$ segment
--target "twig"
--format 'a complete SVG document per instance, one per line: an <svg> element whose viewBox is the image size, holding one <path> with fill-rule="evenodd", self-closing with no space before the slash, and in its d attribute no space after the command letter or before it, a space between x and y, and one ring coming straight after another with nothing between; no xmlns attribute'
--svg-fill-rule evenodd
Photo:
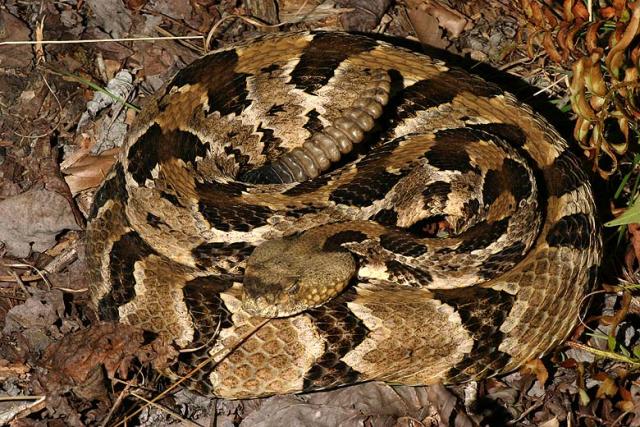
<svg viewBox="0 0 640 427"><path fill-rule="evenodd" d="M0 396L0 402L15 401L32 400L36 401L37 404L47 398L45 397L47 396L27 396L19 395L17 396Z"/></svg>
<svg viewBox="0 0 640 427"><path fill-rule="evenodd" d="M25 294L26 295L32 296L32 294L26 287L24 283L20 278L15 271L12 270L10 273L14 278L16 282L17 282L21 289Z"/></svg>
<svg viewBox="0 0 640 427"><path fill-rule="evenodd" d="M109 421L113 415L115 411L121 404L125 397L131 394L128 390L132 387L130 383L125 383L126 385L124 389L120 392L116 400L111 407L107 415L103 420L100 425L100 427L106 427Z"/></svg>
<svg viewBox="0 0 640 427"><path fill-rule="evenodd" d="M129 38L101 39L68 40L50 40L36 41L28 40L0 42L0 46L7 45L15 45L58 44L77 44L94 43L125 42L131 41L136 42L141 42L167 40L183 40L198 39L202 40L203 36L161 36L157 37L133 37Z"/></svg>
<svg viewBox="0 0 640 427"><path fill-rule="evenodd" d="M42 277L39 275L30 275L32 274L20 276L15 275L11 274L13 275L0 275L0 282L16 282L20 281L25 282L30 282L42 280Z"/></svg>
<svg viewBox="0 0 640 427"><path fill-rule="evenodd" d="M47 270L43 271L32 265L28 264L16 263L11 264L4 264L3 267L20 268L26 268L34 270L38 275L39 279L44 281L47 286L48 290L51 290L52 286L46 277L45 273L49 273ZM22 279L15 274L14 278L17 282Z"/></svg>
<svg viewBox="0 0 640 427"><path fill-rule="evenodd" d="M631 365L634 367L640 367L640 362L637 361L623 355L608 351L599 349L580 343L572 341L568 341L567 343L570 347L586 351L600 357L606 358L626 363Z"/></svg>
<svg viewBox="0 0 640 427"><path fill-rule="evenodd" d="M145 398L133 392L129 394L147 403L148 406L152 406L160 410L181 421L189 426L196 427L203 427L202 425L194 422L185 418L173 411L163 406L158 404L151 400Z"/></svg>

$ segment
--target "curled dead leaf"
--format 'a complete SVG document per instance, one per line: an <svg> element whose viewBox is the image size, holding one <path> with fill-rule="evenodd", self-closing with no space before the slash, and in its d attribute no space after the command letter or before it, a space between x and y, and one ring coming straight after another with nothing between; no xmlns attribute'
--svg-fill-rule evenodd
<svg viewBox="0 0 640 427"><path fill-rule="evenodd" d="M535 375L539 383L543 386L546 382L549 376L548 372L541 359L532 359L526 363L521 369L522 374L531 374Z"/></svg>
<svg viewBox="0 0 640 427"><path fill-rule="evenodd" d="M596 392L596 398L600 399L604 397L613 397L617 394L618 388L613 378L605 374L604 377L598 388Z"/></svg>
<svg viewBox="0 0 640 427"><path fill-rule="evenodd" d="M43 356L43 364L50 369L50 379L67 384L78 385L82 384L90 378L96 365L103 365L108 378L114 378L117 371L126 372L129 363L143 341L142 332L138 329L122 324L103 323L92 327L66 336L60 341L49 346Z"/></svg>
<svg viewBox="0 0 640 427"><path fill-rule="evenodd" d="M558 63L564 62L568 57L568 55L565 56L560 54L556 48L553 37L551 32L545 32L542 44L550 59Z"/></svg>
<svg viewBox="0 0 640 427"><path fill-rule="evenodd" d="M612 47L605 59L605 63L611 75L618 79L619 79L621 72L621 67L625 57L625 51L634 38L637 34L640 23L640 2L636 2L633 7L633 11L632 16L626 27L622 36Z"/></svg>
<svg viewBox="0 0 640 427"><path fill-rule="evenodd" d="M120 149L115 148L103 152L97 155L93 155L88 150L84 150L77 156L73 159L73 163L64 165L62 171L65 175L65 180L69 186L71 192L74 196L80 192L100 185L116 160Z"/></svg>
<svg viewBox="0 0 640 427"><path fill-rule="evenodd" d="M574 62L572 66L573 74L570 84L570 98L573 111L580 117L589 121L596 121L596 116L594 111L588 103L585 90L586 88L586 79L587 69L591 67L589 57L584 57ZM581 138L577 140L584 140Z"/></svg>

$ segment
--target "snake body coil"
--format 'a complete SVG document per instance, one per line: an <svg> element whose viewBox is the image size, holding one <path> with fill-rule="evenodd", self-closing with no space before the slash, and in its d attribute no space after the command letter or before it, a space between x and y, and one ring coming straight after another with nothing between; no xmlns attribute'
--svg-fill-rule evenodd
<svg viewBox="0 0 640 427"><path fill-rule="evenodd" d="M594 279L601 256L601 243L589 181L565 142L547 122L494 85L423 55L361 36L329 32L270 35L209 54L180 71L145 107L132 127L123 155L95 196L87 236L87 257L92 279L92 300L103 318L138 325L174 343L183 351L167 375L178 376L210 357L225 354L192 377L189 385L203 392L232 399L320 389L373 379L413 385L477 379L512 370L548 351L566 337L576 322L581 303Z"/></svg>

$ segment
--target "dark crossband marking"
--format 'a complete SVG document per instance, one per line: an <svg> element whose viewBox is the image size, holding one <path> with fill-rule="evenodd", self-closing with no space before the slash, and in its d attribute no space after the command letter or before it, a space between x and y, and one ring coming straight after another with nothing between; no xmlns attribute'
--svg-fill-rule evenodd
<svg viewBox="0 0 640 427"><path fill-rule="evenodd" d="M368 206L372 204L377 200L383 199L391 188L396 185L403 175L385 172L381 172L376 174L371 174L363 173L359 174L348 184L339 187L331 193L329 200L339 204L352 205L360 207Z"/></svg>
<svg viewBox="0 0 640 427"><path fill-rule="evenodd" d="M508 363L510 356L498 350L500 344L503 340L504 334L500 331L500 327L510 312L514 304L515 296L491 289L473 288L469 288L461 290L448 290L436 291L434 297L442 302L454 307L461 317L463 326L473 337L473 347L470 353L466 354L462 361L453 366L447 374L447 381L458 382L466 381L480 374L490 375L492 373L497 372Z"/></svg>
<svg viewBox="0 0 640 427"><path fill-rule="evenodd" d="M442 206L447 200L447 198L451 191L451 184L447 182L439 181L431 183L424 187L422 194L424 197L424 206L427 211L434 205Z"/></svg>
<svg viewBox="0 0 640 427"><path fill-rule="evenodd" d="M463 71L453 68L432 78L421 80L405 88L390 104L390 109L397 112L393 119L394 122L417 116L418 112L444 104L452 102L458 96L465 92L481 97L491 97L503 93L498 87L483 81L471 78Z"/></svg>
<svg viewBox="0 0 640 427"><path fill-rule="evenodd" d="M546 242L552 247L569 247L577 249L584 249L590 246L595 235L595 231L590 218L585 213L577 213L560 218L552 227L548 232Z"/></svg>
<svg viewBox="0 0 640 427"><path fill-rule="evenodd" d="M286 112L285 106L282 104L275 104L270 107L270 108L266 113L267 116L276 116L280 113Z"/></svg>
<svg viewBox="0 0 640 427"><path fill-rule="evenodd" d="M518 148L523 147L526 142L526 136L522 129L515 125L500 123L488 123L486 124L468 124L467 127L494 135L508 142L510 146Z"/></svg>
<svg viewBox="0 0 640 427"><path fill-rule="evenodd" d="M405 171L401 170L397 173L390 173L385 171L383 166L393 155L394 151L405 138L401 137L385 143L384 145L375 149L360 162L355 176L350 182L335 189L329 196L329 200L341 204L350 204L361 207L368 206L385 197L388 192L404 175ZM376 164L380 170L374 172Z"/></svg>
<svg viewBox="0 0 640 427"><path fill-rule="evenodd" d="M320 115L316 109L311 109L306 115L308 119L306 123L302 126L308 130L310 134L316 133L322 130L324 127L320 119L319 120Z"/></svg>
<svg viewBox="0 0 640 427"><path fill-rule="evenodd" d="M322 212L325 208L322 206L304 205L302 206L288 207L287 214L294 218L300 218L308 214Z"/></svg>
<svg viewBox="0 0 640 427"><path fill-rule="evenodd" d="M394 260L385 262L386 269L390 277L390 279L399 284L408 284L414 287L420 287L425 286L431 283L433 279L430 273L424 269L417 269Z"/></svg>
<svg viewBox="0 0 640 427"><path fill-rule="evenodd" d="M151 171L160 163L175 158L180 159L189 164L194 164L198 157L205 157L208 149L208 144L203 144L198 137L191 133L178 130L170 131L164 134L158 124L153 124L138 140L129 150L128 161L128 171L133 177L138 184L143 185L147 179L152 179Z"/></svg>
<svg viewBox="0 0 640 427"><path fill-rule="evenodd" d="M124 181L124 170L121 163L117 163L114 168L112 177L105 181L95 195L94 200L89 215L89 221L96 216L100 208L110 199L119 199L123 204L127 204L128 195L125 190Z"/></svg>
<svg viewBox="0 0 640 427"><path fill-rule="evenodd" d="M547 189L550 195L558 197L571 192L584 185L587 179L583 167L578 159L570 151L566 150L555 159L554 163L544 169L543 172L545 179L548 184Z"/></svg>
<svg viewBox="0 0 640 427"><path fill-rule="evenodd" d="M463 208L463 213L467 215L469 217L473 217L478 214L480 207L480 202L476 199L471 199L464 203Z"/></svg>
<svg viewBox="0 0 640 427"><path fill-rule="evenodd" d="M276 71L280 71L281 69L281 67L277 64L272 64L268 66L261 69L260 70L262 73L267 74L280 74L278 73L273 73Z"/></svg>
<svg viewBox="0 0 640 427"><path fill-rule="evenodd" d="M198 366L210 358L209 351L209 345L215 338L219 331L233 326L232 316L219 294L232 286L232 281L226 281L219 276L206 276L187 281L182 290L185 303L189 306L194 328L194 337L190 351L181 352L173 368L178 375L186 376L190 371L192 366ZM190 386L202 393L209 393L212 388L207 375L208 371L206 367L191 379Z"/></svg>
<svg viewBox="0 0 640 427"><path fill-rule="evenodd" d="M216 264L221 257L240 257L243 259L248 256L255 248L253 245L243 242L226 243L222 242L214 242L210 243L204 243L196 247L191 251L198 267L203 269L211 267Z"/></svg>
<svg viewBox="0 0 640 427"><path fill-rule="evenodd" d="M269 147L278 146L281 142L280 138L274 136L274 130L269 128L262 127L262 123L259 123L255 131L260 134L260 141L265 147L262 151L268 151Z"/></svg>
<svg viewBox="0 0 640 427"><path fill-rule="evenodd" d="M136 232L129 232L115 242L109 255L110 264L109 269L111 280L114 285L110 289L108 293L100 300L99 307L100 315L109 320L118 320L118 315L117 307L127 303L135 297L135 288L136 280L133 274L135 263L151 255L156 253Z"/></svg>
<svg viewBox="0 0 640 427"><path fill-rule="evenodd" d="M335 71L344 60L352 56L372 50L379 45L371 39L361 38L354 38L348 35L339 33L316 33L310 43L305 49L298 63L291 73L291 83L297 88L314 95L317 90L326 85L329 80L334 76Z"/></svg>
<svg viewBox="0 0 640 427"><path fill-rule="evenodd" d="M382 209L376 213L372 220L377 222L382 225L389 226L395 226L397 223L398 215L396 211L391 209Z"/></svg>
<svg viewBox="0 0 640 427"><path fill-rule="evenodd" d="M223 231L236 231L247 232L255 228L267 224L267 220L273 215L274 211L270 207L259 205L254 205L246 203L238 203L239 199L235 197L239 192L241 193L247 188L245 183L239 182L233 182L228 189L224 189L219 183L211 182L212 183L195 184L200 200L198 204L199 211L213 228Z"/></svg>
<svg viewBox="0 0 640 427"><path fill-rule="evenodd" d="M427 247L417 242L408 235L399 233L388 233L380 236L380 243L383 248L388 250L391 252L411 257L418 257L424 254L428 251Z"/></svg>
<svg viewBox="0 0 640 427"><path fill-rule="evenodd" d="M324 353L307 372L304 377L303 390L308 390L331 387L336 385L353 383L357 381L359 373L339 359L362 343L368 335L369 330L360 319L351 312L346 304L354 296L346 294L344 297L331 301L327 304L318 308L309 310L307 314L314 319L314 323L325 342Z"/></svg>
<svg viewBox="0 0 640 427"><path fill-rule="evenodd" d="M198 336L194 341L199 342L205 341L220 328L225 329L233 326L232 316L220 296L220 294L230 288L234 283L230 280L225 281L221 275L212 276L198 277L187 282L183 288L183 292L185 301L189 302L189 306L192 307L190 311L193 316Z"/></svg>
<svg viewBox="0 0 640 427"><path fill-rule="evenodd" d="M222 115L234 114L238 115L252 103L248 98L247 81L248 74L232 72L238 63L238 54L233 50L219 52L214 55L208 55L198 60L177 74L167 89L168 94L171 88L199 84L204 85L207 89L209 112L218 111Z"/></svg>
<svg viewBox="0 0 640 427"><path fill-rule="evenodd" d="M172 194L165 192L161 192L160 195L161 198L166 200L170 202L172 204L177 207L184 207L180 202L177 197L173 194Z"/></svg>
<svg viewBox="0 0 640 427"><path fill-rule="evenodd" d="M449 129L436 132L435 144L426 153L424 157L428 160L429 164L442 170L456 170L462 173L471 172L480 173L480 170L474 165L464 147L471 141L482 139L483 135L469 129L463 128Z"/></svg>
<svg viewBox="0 0 640 427"><path fill-rule="evenodd" d="M214 202L213 199L199 201L199 211L213 228L223 231L236 231L247 232L253 229L268 224L267 220L272 216L273 212L271 209L265 206L245 204L234 206L222 201Z"/></svg>
<svg viewBox="0 0 640 427"><path fill-rule="evenodd" d="M502 235L506 233L509 225L509 219L507 218L493 222L480 221L465 232L461 234L462 243L456 248L456 252L461 253L471 252L471 251L485 248L497 240Z"/></svg>
<svg viewBox="0 0 640 427"><path fill-rule="evenodd" d="M499 170L489 170L486 174L483 189L484 204L488 205L492 204L503 192L508 192L514 195L516 203L530 196L533 189L529 173L525 167L512 159L506 158L503 162L503 167Z"/></svg>
<svg viewBox="0 0 640 427"><path fill-rule="evenodd" d="M155 215L148 211L146 219L148 224L154 228L159 229L163 226L167 225L161 218Z"/></svg>
<svg viewBox="0 0 640 427"><path fill-rule="evenodd" d="M240 150L229 145L225 145L224 148L225 155L226 154L233 157L241 168L249 162L249 156L245 154ZM232 136L228 136L229 139L234 137ZM266 151L262 153L263 155Z"/></svg>
<svg viewBox="0 0 640 427"><path fill-rule="evenodd" d="M204 195L208 193L213 194L218 193L226 196L237 197L242 195L247 190L248 186L244 183L238 181L220 182L213 180L212 181L200 182L196 182L195 186L197 192Z"/></svg>
<svg viewBox="0 0 640 427"><path fill-rule="evenodd" d="M331 179L331 174L325 174L319 176L316 178L308 180L298 184L291 188L283 192L283 194L291 197L308 194L320 189L324 188Z"/></svg>
<svg viewBox="0 0 640 427"><path fill-rule="evenodd" d="M323 251L331 252L345 250L341 245L345 243L360 242L366 240L368 236L360 231L354 230L346 230L332 235L325 241L322 247Z"/></svg>
<svg viewBox="0 0 640 427"><path fill-rule="evenodd" d="M526 247L523 242L518 242L496 253L489 256L483 263L480 268L479 272L484 278L489 279L507 271L513 267L519 260L523 258Z"/></svg>

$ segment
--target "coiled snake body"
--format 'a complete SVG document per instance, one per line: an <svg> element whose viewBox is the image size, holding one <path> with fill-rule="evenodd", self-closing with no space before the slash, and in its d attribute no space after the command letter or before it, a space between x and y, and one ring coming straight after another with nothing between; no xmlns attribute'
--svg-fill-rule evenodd
<svg viewBox="0 0 640 427"><path fill-rule="evenodd" d="M564 140L542 118L493 85L423 55L361 36L328 32L271 35L211 53L182 70L148 102L132 127L122 157L96 194L87 233L87 258L92 278L92 300L103 318L138 325L172 342L183 350L167 375L178 376L218 353L226 356L200 370L189 384L203 392L232 399L313 390L370 380L416 385L477 379L512 370L550 350L570 333L600 261L601 244L589 182Z"/></svg>

